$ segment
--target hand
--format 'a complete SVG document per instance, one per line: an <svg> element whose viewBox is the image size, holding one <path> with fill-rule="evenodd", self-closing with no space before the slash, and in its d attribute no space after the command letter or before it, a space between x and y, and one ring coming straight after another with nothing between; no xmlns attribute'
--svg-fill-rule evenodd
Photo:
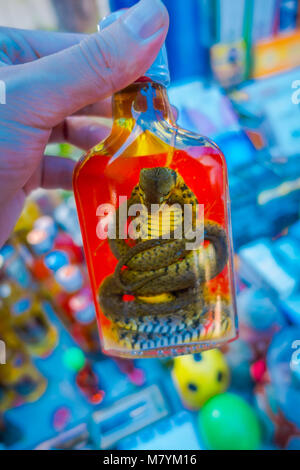
<svg viewBox="0 0 300 470"><path fill-rule="evenodd" d="M6 104L0 104L0 247L6 241L22 209L27 193L38 187L71 189L74 161L52 156L44 156L45 147L49 141L67 141L84 149L88 149L104 138L108 130L94 123L87 115L102 115L107 116L111 113L110 98L111 94L127 86L145 73L154 60L165 39L168 28L168 17L167 10L159 0L141 0L138 4L128 10L121 18L101 32L90 35L55 33L0 28L0 78L6 85Z"/></svg>

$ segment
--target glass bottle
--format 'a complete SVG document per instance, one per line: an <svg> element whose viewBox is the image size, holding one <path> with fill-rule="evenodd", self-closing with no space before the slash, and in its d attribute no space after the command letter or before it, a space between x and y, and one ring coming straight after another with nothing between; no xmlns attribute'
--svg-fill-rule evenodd
<svg viewBox="0 0 300 470"><path fill-rule="evenodd" d="M13 330L6 324L1 324L0 333L0 339L5 344L6 352L6 359L5 364L1 364L0 369L0 384L12 398L11 399L10 407L18 406L22 404L37 401L43 394L47 387L47 381L36 368L32 362L28 353L22 341L18 339Z"/></svg>
<svg viewBox="0 0 300 470"><path fill-rule="evenodd" d="M154 357L182 355L216 347L236 337L236 322L230 215L226 163L221 150L209 139L176 127L166 90L169 79L165 47L145 76L113 95L113 122L111 134L87 153L78 163L74 171L73 185L88 267L100 329L103 353L125 357ZM104 20L104 28L122 13L117 12Z"/></svg>
<svg viewBox="0 0 300 470"><path fill-rule="evenodd" d="M5 319L17 336L24 344L32 355L44 358L50 355L56 346L58 339L57 329L52 325L47 316L42 302L36 293L24 288L15 281L10 278L0 282L0 300L2 304L2 309L0 305L0 310L3 314L2 319L4 325Z"/></svg>

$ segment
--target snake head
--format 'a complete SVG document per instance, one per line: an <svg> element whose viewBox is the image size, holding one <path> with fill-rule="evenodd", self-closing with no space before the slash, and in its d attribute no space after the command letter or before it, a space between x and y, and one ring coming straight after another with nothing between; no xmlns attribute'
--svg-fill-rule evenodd
<svg viewBox="0 0 300 470"><path fill-rule="evenodd" d="M173 189L175 188L177 180L177 175L176 171L169 168L163 167L157 167L153 168L145 168L141 170L139 180L139 187L141 199L148 209L150 208L151 204L161 204L167 201Z"/></svg>

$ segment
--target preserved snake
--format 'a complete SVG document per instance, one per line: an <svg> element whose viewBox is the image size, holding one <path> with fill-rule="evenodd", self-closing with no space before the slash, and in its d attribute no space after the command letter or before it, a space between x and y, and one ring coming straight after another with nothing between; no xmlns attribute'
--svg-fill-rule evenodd
<svg viewBox="0 0 300 470"><path fill-rule="evenodd" d="M123 233L127 220L123 220L125 226L120 226L119 217L121 206L117 209L114 219L116 230L115 237L109 237L110 249L118 261L114 273L105 278L99 289L99 300L104 315L113 322L112 329L121 344L132 349L146 349L208 339L224 335L230 328L230 310L225 298L214 302L210 298L206 283L222 272L228 260L227 236L225 230L216 222L205 220L203 226L199 225L197 198L177 171L166 167L142 168L139 177L139 182L133 189L127 205L128 214L137 204L138 214L131 219L135 224L135 242L133 246L126 242ZM199 240L195 237L195 246L192 250L185 247L197 230L203 231ZM190 209L190 227L188 233L184 223L185 211L187 205ZM216 310L220 318L219 322L213 321ZM126 295L132 296L130 300L126 299Z"/></svg>

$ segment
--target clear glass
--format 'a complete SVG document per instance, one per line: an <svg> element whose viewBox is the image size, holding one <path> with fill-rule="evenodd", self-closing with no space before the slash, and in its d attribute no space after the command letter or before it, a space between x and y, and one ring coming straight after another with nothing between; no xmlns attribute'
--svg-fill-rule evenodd
<svg viewBox="0 0 300 470"><path fill-rule="evenodd" d="M103 353L125 357L153 357L181 355L215 347L235 338L237 334L232 258L232 249L227 174L224 157L218 147L208 139L179 128L175 124L165 88L149 80L142 80L115 94L113 101L113 126L110 136L90 150L76 166L73 179L74 191L101 336Z"/></svg>

